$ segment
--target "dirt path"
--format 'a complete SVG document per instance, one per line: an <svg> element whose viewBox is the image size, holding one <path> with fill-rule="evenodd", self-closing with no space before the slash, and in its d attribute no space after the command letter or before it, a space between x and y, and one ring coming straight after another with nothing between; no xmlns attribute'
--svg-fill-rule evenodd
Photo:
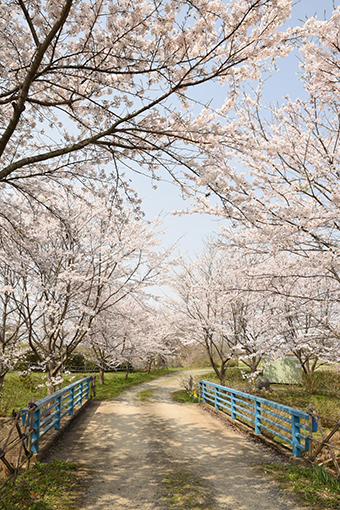
<svg viewBox="0 0 340 510"><path fill-rule="evenodd" d="M71 431L66 434L58 450L54 452L53 457L86 465L92 469L91 481L81 508L85 510L147 510L180 509L184 508L210 510L299 510L267 475L259 471L257 465L275 460L274 456L265 449L242 436L196 405L175 403L171 401L170 394L180 387L181 374L169 376L127 391L114 401L94 403L87 409L84 416ZM140 402L136 395L147 388L152 390L151 402Z"/></svg>

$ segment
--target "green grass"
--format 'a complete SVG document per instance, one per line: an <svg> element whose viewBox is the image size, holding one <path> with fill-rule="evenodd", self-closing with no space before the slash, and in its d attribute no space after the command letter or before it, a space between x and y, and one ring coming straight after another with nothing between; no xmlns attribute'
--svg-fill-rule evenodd
<svg viewBox="0 0 340 510"><path fill-rule="evenodd" d="M332 476L317 466L310 468L285 464L266 464L261 467L262 471L272 474L282 487L292 492L298 500L299 504L314 509L338 510L340 507L340 482L336 482Z"/></svg>
<svg viewBox="0 0 340 510"><path fill-rule="evenodd" d="M29 378L24 378L20 376L15 372L10 372L6 376L0 400L0 415L10 415L13 409L17 410L27 406L28 402L33 398L37 401L47 395L47 388L45 384L46 378L46 374L34 372L30 374ZM105 373L105 385L99 385L97 376L96 393L96 400L102 400L111 399L117 396L123 391L139 384L153 380L167 374L175 372L177 369L159 369L149 373L139 372L131 372L126 380L125 373L119 372L115 372ZM69 374L64 376L63 387L75 381L84 378L91 373L78 373L76 374Z"/></svg>
<svg viewBox="0 0 340 510"><path fill-rule="evenodd" d="M47 387L45 383L47 379L47 375L39 372L33 372L27 377L20 376L17 372L10 372L6 375L1 394L0 403L0 415L10 415L13 409L18 410L21 408L26 407L29 401L33 398L37 401L47 395ZM63 387L75 381L84 377L89 374L70 374L64 376Z"/></svg>
<svg viewBox="0 0 340 510"><path fill-rule="evenodd" d="M18 476L15 485L9 485L2 490L0 494L0 510L75 510L80 508L78 502L83 492L84 485L84 471L79 469L73 464L55 460L51 463L35 463L30 470Z"/></svg>
<svg viewBox="0 0 340 510"><path fill-rule="evenodd" d="M137 394L137 399L143 402L147 402L150 401L151 397L152 397L153 391L152 389L147 389L142 391Z"/></svg>
<svg viewBox="0 0 340 510"><path fill-rule="evenodd" d="M187 390L178 390L172 393L172 400L179 403L190 403L197 402L198 400L198 396L196 397L188 392ZM197 393L194 394L197 395Z"/></svg>
<svg viewBox="0 0 340 510"><path fill-rule="evenodd" d="M195 474L183 469L175 469L165 474L161 481L159 489L160 497L160 502L164 504L166 508L178 510L212 510L213 501L211 488L208 485L206 481Z"/></svg>

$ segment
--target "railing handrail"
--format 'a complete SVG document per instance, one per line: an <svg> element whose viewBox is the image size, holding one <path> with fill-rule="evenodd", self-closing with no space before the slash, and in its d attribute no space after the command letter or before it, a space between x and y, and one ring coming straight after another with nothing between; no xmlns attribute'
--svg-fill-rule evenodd
<svg viewBox="0 0 340 510"><path fill-rule="evenodd" d="M262 434L263 431L271 433L292 446L294 457L301 457L301 450L308 451L310 447L310 439L312 439L312 433L317 431L317 424L314 418L307 412L247 393L225 386L208 381L200 380L201 393L203 402L213 405L216 408L228 413L233 420L238 419L246 422L255 429L255 434ZM300 419L308 421L308 424L302 423ZM277 411L285 412L285 415L277 413Z"/></svg>
<svg viewBox="0 0 340 510"><path fill-rule="evenodd" d="M91 375L84 378L80 379L49 395L33 403L35 404L35 408L38 409L44 406L50 402L52 402L57 398L68 392L71 389L86 381L90 380L92 377ZM28 406L22 410L24 412L28 410Z"/></svg>
<svg viewBox="0 0 340 510"><path fill-rule="evenodd" d="M281 410L299 417L303 419L309 419L309 413L299 410L299 409L288 406L254 395L250 394L228 387L211 382L210 381L200 380L200 382L225 390L230 391L236 394L264 404L269 405L277 409Z"/></svg>
<svg viewBox="0 0 340 510"><path fill-rule="evenodd" d="M91 398L90 393L95 391L95 375L89 376L76 381L57 391L35 402L30 403L26 408L22 410L22 417L23 425L29 424L29 426L33 431L27 444L27 448L34 453L38 453L39 447L39 439L53 427L55 430L59 430L61 425L61 421L65 415L72 416L77 405L79 409L83 404L83 400Z"/></svg>

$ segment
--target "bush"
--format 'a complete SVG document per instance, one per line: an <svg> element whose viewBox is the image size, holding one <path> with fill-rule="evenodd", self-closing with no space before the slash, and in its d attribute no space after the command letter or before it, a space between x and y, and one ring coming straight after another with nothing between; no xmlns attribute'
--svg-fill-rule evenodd
<svg viewBox="0 0 340 510"><path fill-rule="evenodd" d="M340 397L340 373L333 370L316 370L312 375L311 379L311 383L310 392L313 394L325 394L332 395ZM306 378L303 374L303 384L306 385Z"/></svg>
<svg viewBox="0 0 340 510"><path fill-rule="evenodd" d="M227 363L227 367L229 368L233 368L238 367L239 364L238 359L230 359Z"/></svg>
<svg viewBox="0 0 340 510"><path fill-rule="evenodd" d="M20 360L15 364L14 369L16 371L23 372L29 370L33 366L38 366L40 362L38 358L34 352L30 350L27 350L22 356Z"/></svg>

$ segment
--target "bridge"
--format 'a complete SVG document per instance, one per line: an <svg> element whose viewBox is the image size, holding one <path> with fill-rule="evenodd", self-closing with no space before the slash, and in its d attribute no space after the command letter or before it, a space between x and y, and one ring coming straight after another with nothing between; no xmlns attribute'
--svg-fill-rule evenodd
<svg viewBox="0 0 340 510"><path fill-rule="evenodd" d="M203 408L194 405L178 404L171 400L171 393L181 387L179 379L199 374L198 370L165 377L127 391L115 400L100 402L92 401L75 425L68 430L54 450L50 451L50 457L77 463L90 470L88 485L81 509L88 510L159 510L165 508L181 508L181 498L192 498L192 503L188 500L188 508L227 510L295 510L299 509L265 472L259 468L262 463L278 462L279 458L267 449L230 427ZM137 394L146 389L150 390L150 402L140 402Z"/></svg>

